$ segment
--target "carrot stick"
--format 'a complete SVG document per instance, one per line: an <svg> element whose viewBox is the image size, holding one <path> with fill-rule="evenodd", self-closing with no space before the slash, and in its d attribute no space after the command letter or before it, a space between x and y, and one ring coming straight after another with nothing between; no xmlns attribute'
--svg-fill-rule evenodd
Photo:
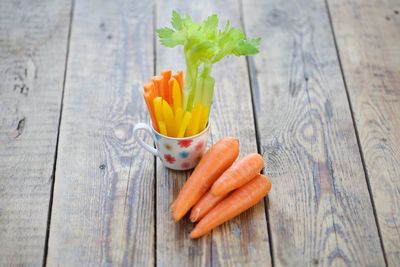
<svg viewBox="0 0 400 267"><path fill-rule="evenodd" d="M162 110L164 121L165 122L168 136L173 137L174 137L177 135L177 131L174 126L174 115L172 109L165 99L163 99L162 102Z"/></svg>
<svg viewBox="0 0 400 267"><path fill-rule="evenodd" d="M187 128L186 134L185 136L189 137L197 134L199 129L201 113L202 109L202 105L200 103L196 103L192 110L192 118Z"/></svg>
<svg viewBox="0 0 400 267"><path fill-rule="evenodd" d="M144 93L148 94L152 97L154 98L155 97L155 93L154 84L151 82L147 82L149 83L145 83L144 86Z"/></svg>
<svg viewBox="0 0 400 267"><path fill-rule="evenodd" d="M183 72L184 71L180 70L177 72L178 73L171 76L176 79L178 82L180 86L181 92L182 94L184 84L183 73Z"/></svg>
<svg viewBox="0 0 400 267"><path fill-rule="evenodd" d="M193 223L201 219L220 202L226 197L226 195L218 196L214 196L211 192L207 192L191 210L190 219Z"/></svg>
<svg viewBox="0 0 400 267"><path fill-rule="evenodd" d="M203 106L203 108L201 114L200 121L199 132L200 132L205 129L206 126L209 118L209 108L207 106Z"/></svg>
<svg viewBox="0 0 400 267"><path fill-rule="evenodd" d="M174 125L176 132L176 137L178 137L179 132L183 117L183 111L181 107L179 107L175 110L174 119Z"/></svg>
<svg viewBox="0 0 400 267"><path fill-rule="evenodd" d="M161 76L165 77L164 78L165 83L168 83L168 82L170 79L172 74L172 70L170 69L165 69L167 70L162 70L161 72ZM166 84L164 84L166 85L168 84Z"/></svg>
<svg viewBox="0 0 400 267"><path fill-rule="evenodd" d="M163 135L167 136L167 131L165 122L161 121L157 122L159 123L160 133Z"/></svg>
<svg viewBox="0 0 400 267"><path fill-rule="evenodd" d="M176 73L178 74L179 80L178 80L180 84L181 89L183 89L184 83L184 75L183 70L180 70Z"/></svg>
<svg viewBox="0 0 400 267"><path fill-rule="evenodd" d="M224 195L240 187L248 182L252 179L259 174L262 169L264 164L262 156L256 153L252 153L247 155L240 160L236 162L228 169L222 174L220 178L215 182L210 190L212 194L216 195Z"/></svg>
<svg viewBox="0 0 400 267"><path fill-rule="evenodd" d="M172 88L169 87L169 81L171 77L172 71L173 70L168 69L166 70L162 70L161 72L161 76L163 77L163 81L164 99L171 105L172 103Z"/></svg>
<svg viewBox="0 0 400 267"><path fill-rule="evenodd" d="M215 180L232 164L239 154L239 143L238 139L232 137L228 137L220 140L209 149L204 155L197 166L180 191L178 196L172 206L172 212L173 218L177 221L181 219L189 210L209 189Z"/></svg>
<svg viewBox="0 0 400 267"><path fill-rule="evenodd" d="M158 130L158 126L154 111L153 100L155 96L154 87L153 83L145 83L144 86L144 91L143 93L146 104L149 112L153 127L157 132Z"/></svg>
<svg viewBox="0 0 400 267"><path fill-rule="evenodd" d="M164 98L164 93L163 95L164 89L163 77L161 76L153 76L152 81L154 83L155 91L155 96L157 97L162 96L160 97Z"/></svg>
<svg viewBox="0 0 400 267"><path fill-rule="evenodd" d="M223 200L206 215L196 226L190 234L191 239L197 238L207 233L216 227L233 218L249 208L253 206L266 196L271 189L272 185L268 177L262 175L258 175L248 183L236 190Z"/></svg>
<svg viewBox="0 0 400 267"><path fill-rule="evenodd" d="M178 132L177 137L180 138L184 137L184 135L186 131L188 124L189 124L192 117L192 116L191 112L185 112L185 114L183 116L182 121L179 128Z"/></svg>
<svg viewBox="0 0 400 267"><path fill-rule="evenodd" d="M171 78L169 81L169 87L172 88L172 101L174 109L175 111L178 107L182 107L182 96L178 81L177 82L175 78Z"/></svg>
<svg viewBox="0 0 400 267"><path fill-rule="evenodd" d="M160 131L161 131L160 122L163 121L164 121L163 115L162 104L162 98L160 97L155 97L153 100L153 104L155 117Z"/></svg>

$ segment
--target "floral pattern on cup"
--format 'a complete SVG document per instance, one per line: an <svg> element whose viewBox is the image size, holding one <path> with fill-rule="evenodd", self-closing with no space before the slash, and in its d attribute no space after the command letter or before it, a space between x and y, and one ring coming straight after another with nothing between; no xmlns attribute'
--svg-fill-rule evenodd
<svg viewBox="0 0 400 267"><path fill-rule="evenodd" d="M203 148L205 144L203 141L201 141L197 143L195 147L196 152L197 151L201 151Z"/></svg>
<svg viewBox="0 0 400 267"><path fill-rule="evenodd" d="M186 151L183 151L179 153L179 156L182 158L186 159L189 155L190 154Z"/></svg>
<svg viewBox="0 0 400 267"><path fill-rule="evenodd" d="M183 148L187 148L192 144L193 140L189 139L183 139L178 141L178 145Z"/></svg>
<svg viewBox="0 0 400 267"><path fill-rule="evenodd" d="M206 147L209 131L209 126L200 133L192 137L178 138L173 138L162 135L154 130L151 126L143 123L138 123L134 129L134 136L141 146L156 156L158 156L166 167L176 170L186 170L194 168L198 163L204 153ZM144 142L137 134L138 130L143 130L152 135L156 148Z"/></svg>
<svg viewBox="0 0 400 267"><path fill-rule="evenodd" d="M164 157L165 160L171 164L173 164L176 160L174 156L173 158L173 156L169 154L165 154Z"/></svg>
<svg viewBox="0 0 400 267"><path fill-rule="evenodd" d="M181 165L182 169L188 169L190 167L190 163L188 162L183 162Z"/></svg>
<svg viewBox="0 0 400 267"><path fill-rule="evenodd" d="M170 150L172 149L172 146L170 144L166 143L165 142L164 147L165 149Z"/></svg>

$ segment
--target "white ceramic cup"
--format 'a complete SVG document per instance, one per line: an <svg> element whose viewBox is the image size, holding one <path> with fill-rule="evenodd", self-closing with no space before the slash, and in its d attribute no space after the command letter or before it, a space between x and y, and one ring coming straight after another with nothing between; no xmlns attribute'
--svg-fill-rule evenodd
<svg viewBox="0 0 400 267"><path fill-rule="evenodd" d="M159 157L165 166L171 169L178 170L186 170L194 168L200 160L206 148L209 132L209 123L204 130L196 135L190 137L178 138L169 137L161 134L152 127L145 123L137 123L133 130L135 140L145 149L155 156ZM156 146L156 148L148 144L137 135L142 130L151 136Z"/></svg>

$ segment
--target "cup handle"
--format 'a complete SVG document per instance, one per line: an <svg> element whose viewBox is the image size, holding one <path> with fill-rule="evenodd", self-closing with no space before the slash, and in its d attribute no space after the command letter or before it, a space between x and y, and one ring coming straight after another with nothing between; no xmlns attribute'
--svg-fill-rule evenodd
<svg viewBox="0 0 400 267"><path fill-rule="evenodd" d="M148 144L139 137L138 134L140 130L144 130L148 135L150 135L154 142L156 142L156 140L152 132L152 130L147 124L143 123L137 123L134 128L133 130L133 134L136 141L146 150L154 155L159 157L160 155L157 149L156 149Z"/></svg>

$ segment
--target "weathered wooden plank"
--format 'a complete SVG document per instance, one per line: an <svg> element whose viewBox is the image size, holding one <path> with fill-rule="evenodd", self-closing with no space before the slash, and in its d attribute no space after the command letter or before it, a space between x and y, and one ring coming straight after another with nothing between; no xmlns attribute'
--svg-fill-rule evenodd
<svg viewBox="0 0 400 267"><path fill-rule="evenodd" d="M147 120L140 89L143 82L153 70L153 21L151 1L90 1L76 1L74 10L69 58L59 144L47 263L51 266L118 266L122 265L137 266L154 266L154 159L133 140L132 129L135 122Z"/></svg>
<svg viewBox="0 0 400 267"><path fill-rule="evenodd" d="M344 85L339 66L325 2L321 0L279 1L272 0L260 2L252 0L243 2L244 18L247 33L251 35L261 34L263 38L262 45L262 55L250 60L251 78L262 150L267 161L266 172L272 179L274 188L270 194L269 216L275 266L309 266L315 264L323 266L383 266L385 263L365 177Z"/></svg>
<svg viewBox="0 0 400 267"><path fill-rule="evenodd" d="M186 217L177 224L172 221L169 205L176 197L181 187L189 174L166 170L160 161L157 161L157 231L156 235L157 243L157 266L269 266L271 262L269 251L268 235L265 214L264 203L260 203L237 218L213 231L212 234L195 241L190 240L188 236L193 226ZM241 155L257 151L255 131L248 75L245 58L232 58L219 62L213 71L216 78L216 84L211 123L211 139L215 141L226 136L235 136L239 138L241 143ZM229 19L236 27L240 27L240 20L239 3L235 1L210 1L194 4L190 2L174 1L165 2L161 0L157 5L157 23L158 27L169 25L172 10L175 9L182 13L187 13L197 20L203 19L214 12L220 15L223 21ZM164 48L157 42L156 49L156 60L157 72L164 68L184 69L184 59L179 48L173 49Z"/></svg>
<svg viewBox="0 0 400 267"><path fill-rule="evenodd" d="M70 1L0 1L0 241L0 266L19 265L40 266L43 262L43 256L45 248L48 214L53 178L53 174L64 78L71 5Z"/></svg>
<svg viewBox="0 0 400 267"><path fill-rule="evenodd" d="M366 1L355 0L357 1L329 1L329 5L340 58L352 106L366 168L382 237L383 244L389 266L398 266L400 262L400 140L400 89L400 1L380 1L376 0Z"/></svg>

